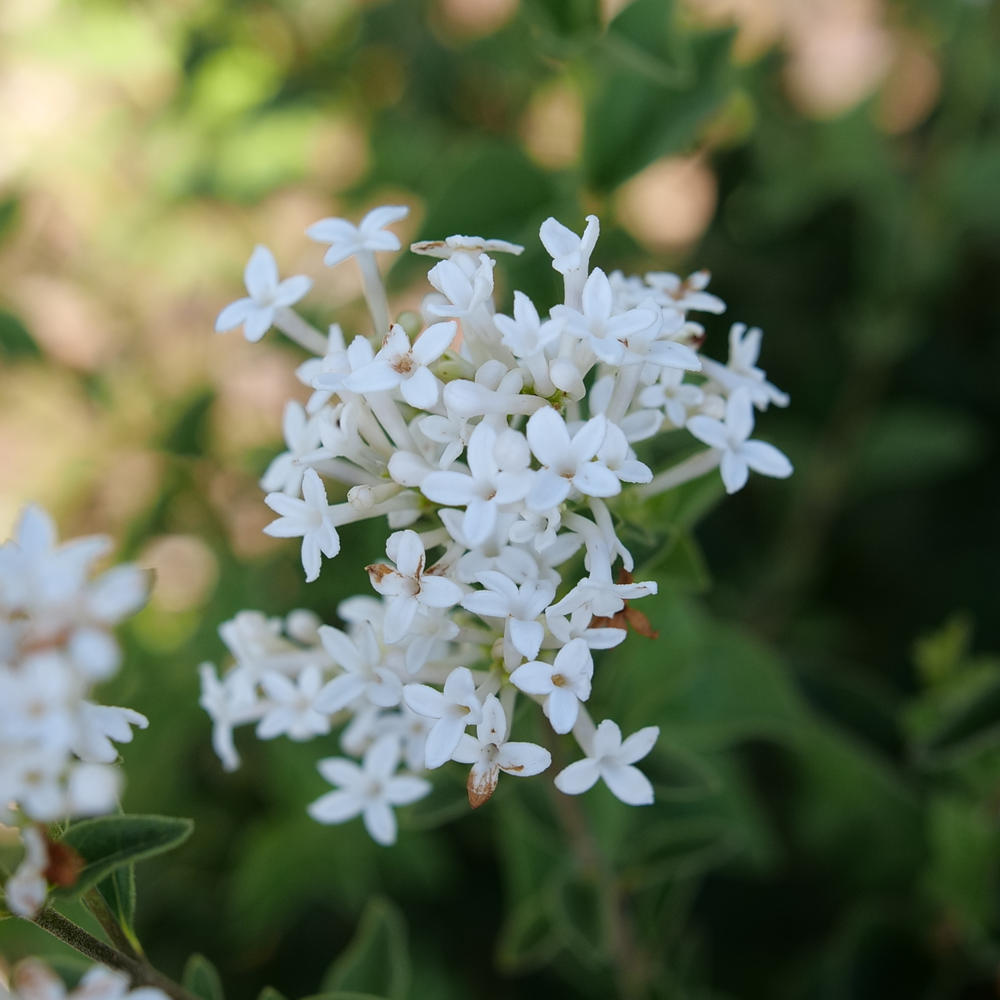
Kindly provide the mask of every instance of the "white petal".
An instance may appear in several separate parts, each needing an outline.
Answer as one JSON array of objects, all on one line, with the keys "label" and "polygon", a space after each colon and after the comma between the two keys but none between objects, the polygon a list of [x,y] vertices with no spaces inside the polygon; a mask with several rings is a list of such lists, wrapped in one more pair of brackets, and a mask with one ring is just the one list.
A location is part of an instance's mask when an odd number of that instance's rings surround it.
[{"label": "white petal", "polygon": [[408,684],[403,687],[403,699],[406,705],[417,714],[430,718],[441,718],[446,708],[445,696],[440,692],[426,685],[420,684]]},{"label": "white petal", "polygon": [[633,764],[647,756],[653,748],[658,738],[660,730],[656,725],[642,729],[634,733],[621,743],[620,749],[616,756],[619,762],[623,764]]},{"label": "white petal", "polygon": [[554,785],[565,794],[572,795],[582,794],[594,786],[600,777],[600,771],[596,762],[588,758],[584,758],[569,765],[554,778]]},{"label": "white petal", "polygon": [[501,771],[519,776],[534,776],[547,769],[551,763],[551,755],[549,751],[532,743],[522,742],[508,742],[501,747],[496,759]]},{"label": "white petal", "polygon": [[427,410],[434,406],[439,401],[441,383],[427,367],[419,367],[409,378],[402,381],[400,385],[400,391],[406,403],[417,409]]},{"label": "white petal", "polygon": [[384,846],[390,846],[396,842],[397,836],[397,823],[391,807],[383,799],[368,802],[363,811],[363,821],[366,829],[372,838],[378,843]]},{"label": "white petal", "polygon": [[425,746],[425,763],[430,770],[439,767],[451,758],[465,732],[466,727],[465,718],[451,715],[447,715],[438,720],[428,734]]},{"label": "white petal", "polygon": [[579,701],[575,693],[565,688],[559,687],[553,687],[545,702],[545,711],[555,732],[562,734],[570,732],[577,719],[579,708]]},{"label": "white petal", "polygon": [[751,469],[759,473],[776,478],[786,478],[792,474],[793,470],[792,464],[782,452],[766,442],[755,440],[745,442],[739,450],[740,455]]},{"label": "white petal", "polygon": [[636,768],[630,765],[613,766],[603,765],[601,769],[602,775],[609,789],[618,799],[626,804],[635,806],[652,804],[654,800],[654,793],[653,788],[647,777]]},{"label": "white petal", "polygon": [[740,453],[735,453],[731,451],[725,451],[720,464],[721,474],[727,493],[732,494],[743,488],[748,480],[748,465]]},{"label": "white petal", "polygon": [[269,305],[277,290],[279,276],[275,259],[270,250],[262,245],[258,245],[254,250],[246,266],[244,274],[244,280],[248,291],[253,298],[259,300],[267,300]]}]

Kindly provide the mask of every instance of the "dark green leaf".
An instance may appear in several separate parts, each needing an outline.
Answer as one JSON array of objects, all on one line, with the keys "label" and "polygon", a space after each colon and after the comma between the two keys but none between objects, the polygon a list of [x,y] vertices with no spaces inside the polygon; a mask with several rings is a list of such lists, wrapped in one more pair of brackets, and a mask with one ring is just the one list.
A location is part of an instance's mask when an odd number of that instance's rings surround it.
[{"label": "dark green leaf", "polygon": [[162,446],[165,450],[176,455],[197,457],[205,453],[211,411],[215,398],[214,390],[208,389],[197,394],[190,399],[163,437]]},{"label": "dark green leaf", "polygon": [[41,357],[42,353],[34,339],[18,317],[6,311],[0,310],[0,356],[12,359]]},{"label": "dark green leaf", "polygon": [[258,995],[257,1000],[287,1000],[282,993],[270,986],[265,986]]},{"label": "dark green leaf", "polygon": [[136,898],[134,864],[128,864],[120,867],[97,885],[98,890],[107,903],[112,913],[129,936],[133,936],[133,928]]},{"label": "dark green leaf", "polygon": [[191,993],[203,1000],[224,1000],[224,992],[220,976],[214,965],[203,955],[195,953],[190,956],[185,965],[181,984]]},{"label": "dark green leaf", "polygon": [[552,910],[544,892],[539,891],[523,899],[511,908],[504,921],[497,940],[496,963],[501,970],[510,974],[527,972],[541,967],[549,963],[561,949],[562,942],[553,919]]},{"label": "dark green leaf", "polygon": [[109,875],[125,865],[165,852],[179,845],[190,836],[194,826],[190,820],[172,817],[116,815],[102,817],[73,824],[61,839],[81,855],[85,864],[76,883],[68,890],[59,890],[59,894],[76,896],[101,882]]},{"label": "dark green leaf", "polygon": [[324,993],[350,992],[371,993],[392,1000],[405,1000],[409,985],[411,972],[405,921],[396,907],[384,898],[375,898],[366,907],[355,935],[348,947],[333,963],[323,978],[322,987]]}]

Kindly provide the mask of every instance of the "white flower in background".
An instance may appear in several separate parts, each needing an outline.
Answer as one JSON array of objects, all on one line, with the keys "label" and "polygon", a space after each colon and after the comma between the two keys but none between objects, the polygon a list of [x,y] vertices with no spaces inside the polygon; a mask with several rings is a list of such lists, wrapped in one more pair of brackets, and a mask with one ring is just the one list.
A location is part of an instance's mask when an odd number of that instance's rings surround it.
[{"label": "white flower in background", "polygon": [[407,685],[403,691],[405,703],[414,712],[436,721],[428,733],[425,748],[425,766],[432,769],[439,767],[450,759],[467,727],[482,722],[482,707],[471,672],[466,667],[458,667],[450,673],[441,693],[427,685],[415,684]]},{"label": "white flower in background", "polygon": [[386,555],[396,564],[394,568],[383,563],[373,564],[367,568],[372,585],[377,592],[389,598],[384,612],[383,630],[386,643],[395,644],[411,633],[411,628],[420,608],[447,609],[458,603],[462,596],[462,589],[450,579],[425,572],[425,550],[419,536],[414,531],[406,530],[392,534],[386,543]]},{"label": "white flower in background", "polygon": [[[633,765],[653,747],[654,726],[623,740],[613,721],[594,727],[583,705],[591,696],[593,654],[625,643],[629,629],[654,640],[658,632],[632,602],[657,593],[656,581],[636,581],[625,521],[643,502],[720,468],[728,491],[742,486],[751,468],[779,478],[792,472],[786,457],[769,445],[750,439],[754,410],[789,402],[758,366],[761,331],[732,326],[726,365],[701,353],[711,333],[688,313],[720,314],[726,306],[707,290],[709,273],[627,275],[590,268],[600,223],[591,215],[581,237],[553,218],[538,233],[564,283],[563,302],[542,307],[518,290],[508,316],[497,310],[494,254],[522,252],[516,244],[461,235],[413,244],[412,251],[435,259],[419,315],[393,326],[376,253],[400,247],[387,226],[408,214],[404,206],[383,206],[357,223],[328,218],[309,228],[309,237],[328,244],[328,265],[356,256],[373,329],[320,333],[286,305],[272,309],[275,325],[317,356],[298,367],[298,379],[315,390],[306,408],[290,403],[284,418],[287,449],[265,473],[266,503],[281,516],[264,530],[273,536],[300,538],[307,581],[340,549],[339,527],[385,514],[390,530],[385,561],[367,567],[374,595],[350,597],[336,608],[344,628],[244,611],[219,629],[235,661],[220,680],[211,666],[202,666],[202,703],[213,719],[213,742],[227,769],[238,766],[233,727],[254,723],[261,738],[307,739],[333,730],[348,758],[329,758],[320,769],[338,788],[309,807],[320,822],[342,822],[361,813],[371,835],[382,844],[396,840],[394,806],[426,795],[428,783],[396,772],[401,756],[412,773],[458,761],[473,765],[467,788],[473,808],[489,799],[501,770],[525,777],[549,766],[546,750],[506,739],[518,700],[538,703],[557,734],[572,733],[586,755],[555,779],[562,792],[580,794],[602,777],[622,803],[652,802],[652,786]],[[93,806],[113,769],[103,764],[137,721],[122,708],[80,708],[75,678],[113,672],[119,654],[108,633],[115,601],[85,583],[90,564],[104,551],[98,539],[59,548],[46,521],[28,518],[21,529],[27,560],[0,548],[0,608],[10,611],[0,630],[0,665],[8,645],[25,642],[24,610],[55,609],[47,634],[72,636],[55,661],[35,664],[9,693],[0,667],[0,723],[38,744],[12,768],[0,754],[0,801],[31,802],[36,815],[56,816],[75,795]],[[677,462],[684,450],[656,442],[663,431],[710,445]],[[82,587],[88,611],[64,616]],[[252,295],[242,308],[260,324],[262,306]],[[616,657],[616,669],[629,670],[628,654]],[[29,718],[18,707],[31,702],[38,712]],[[121,595],[138,585],[122,577]],[[26,774],[52,776],[31,785]]]},{"label": "white flower in background", "polygon": [[307,228],[306,235],[316,242],[330,244],[324,258],[324,263],[331,267],[360,252],[396,251],[402,248],[398,236],[385,228],[409,215],[409,208],[405,206],[380,206],[369,211],[357,225],[341,218],[328,218],[318,221]]},{"label": "white flower in background", "polygon": [[81,977],[78,986],[69,992],[61,978],[51,969],[38,959],[30,958],[21,961],[15,966],[11,977],[15,996],[19,1000],[168,1000],[167,993],[155,987],[142,987],[131,990],[128,976],[99,965],[93,966]]},{"label": "white flower in background", "polygon": [[383,341],[382,347],[371,362],[353,371],[344,381],[344,388],[356,393],[370,393],[398,388],[404,400],[417,409],[427,409],[439,402],[441,383],[427,366],[438,360],[448,348],[455,336],[457,328],[453,321],[433,325],[423,332],[412,345],[402,326],[395,325]]},{"label": "white flower in background", "polygon": [[401,755],[399,740],[391,735],[379,739],[365,752],[361,766],[347,758],[327,758],[318,762],[318,768],[323,777],[338,788],[318,799],[308,807],[309,814],[320,823],[340,824],[362,814],[365,828],[375,841],[386,846],[394,844],[397,838],[397,822],[392,807],[410,804],[426,796],[431,790],[431,783],[420,777],[396,774]]},{"label": "white flower in background", "polygon": [[491,797],[496,787],[500,771],[520,777],[534,776],[547,769],[551,763],[551,756],[548,750],[532,743],[507,741],[507,721],[502,705],[495,695],[490,694],[484,703],[481,720],[478,724],[476,737],[466,734],[461,737],[453,756],[457,762],[472,765],[467,784],[468,796],[472,808],[478,808]]},{"label": "white flower in background", "polygon": [[573,639],[557,653],[553,663],[534,661],[519,666],[510,676],[511,683],[524,693],[544,697],[543,710],[557,733],[568,733],[576,722],[580,703],[587,701],[590,696],[593,671],[593,661],[589,647],[583,639]]},{"label": "white flower in background", "polygon": [[624,803],[635,806],[651,804],[654,800],[653,788],[648,779],[634,764],[648,755],[659,737],[659,727],[654,726],[641,729],[623,741],[619,726],[609,719],[600,723],[592,737],[592,749],[586,758],[572,763],[555,777],[555,786],[566,794],[577,795],[589,790],[599,779],[603,779],[613,794]]},{"label": "white flower in background", "polygon": [[688,420],[687,429],[696,437],[721,453],[720,469],[727,493],[732,494],[743,488],[748,479],[750,469],[774,478],[786,478],[792,474],[793,468],[786,456],[772,445],[762,441],[748,439],[754,428],[753,407],[749,393],[741,388],[732,394],[727,402],[724,422],[700,414]]},{"label": "white flower in background", "polygon": [[24,856],[14,873],[7,881],[4,887],[4,892],[7,905],[11,912],[18,916],[30,919],[34,918],[45,905],[48,892],[48,884],[44,874],[49,864],[49,859],[47,843],[39,829],[33,826],[26,826],[21,831],[21,838],[25,848]]},{"label": "white flower in background", "polygon": [[302,537],[301,556],[307,582],[311,582],[319,576],[321,565],[321,554],[331,558],[335,557],[340,549],[340,541],[332,515],[333,509],[328,503],[326,491],[317,473],[312,469],[306,469],[302,482],[302,500],[282,493],[272,493],[265,497],[265,503],[280,516],[263,530],[273,537],[283,538]]},{"label": "white flower in background", "polygon": [[235,301],[223,309],[216,321],[215,328],[217,332],[224,332],[243,325],[245,338],[251,342],[258,342],[273,324],[278,310],[289,307],[304,297],[312,287],[312,281],[308,277],[300,275],[280,281],[276,262],[271,251],[259,244],[253,252],[245,268],[244,279],[249,296]]}]

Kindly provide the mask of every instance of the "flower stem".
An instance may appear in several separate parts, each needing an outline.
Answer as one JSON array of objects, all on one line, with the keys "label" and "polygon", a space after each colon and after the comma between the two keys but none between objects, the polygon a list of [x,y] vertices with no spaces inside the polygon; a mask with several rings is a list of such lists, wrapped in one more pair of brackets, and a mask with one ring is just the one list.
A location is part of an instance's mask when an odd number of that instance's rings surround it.
[{"label": "flower stem", "polygon": [[159,972],[143,960],[132,958],[94,936],[49,906],[42,910],[34,919],[34,923],[88,958],[129,976],[133,987],[150,986],[161,990],[174,1000],[198,1000],[191,993]]}]

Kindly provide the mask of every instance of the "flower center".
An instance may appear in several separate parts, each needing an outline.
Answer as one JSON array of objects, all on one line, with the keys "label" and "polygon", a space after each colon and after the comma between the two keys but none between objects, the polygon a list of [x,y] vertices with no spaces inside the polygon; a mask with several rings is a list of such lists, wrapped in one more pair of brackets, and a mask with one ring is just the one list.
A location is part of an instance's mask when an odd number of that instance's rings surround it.
[{"label": "flower center", "polygon": [[554,686],[559,687],[564,687],[568,684],[568,680],[561,673],[557,673],[552,676],[552,682]]}]

